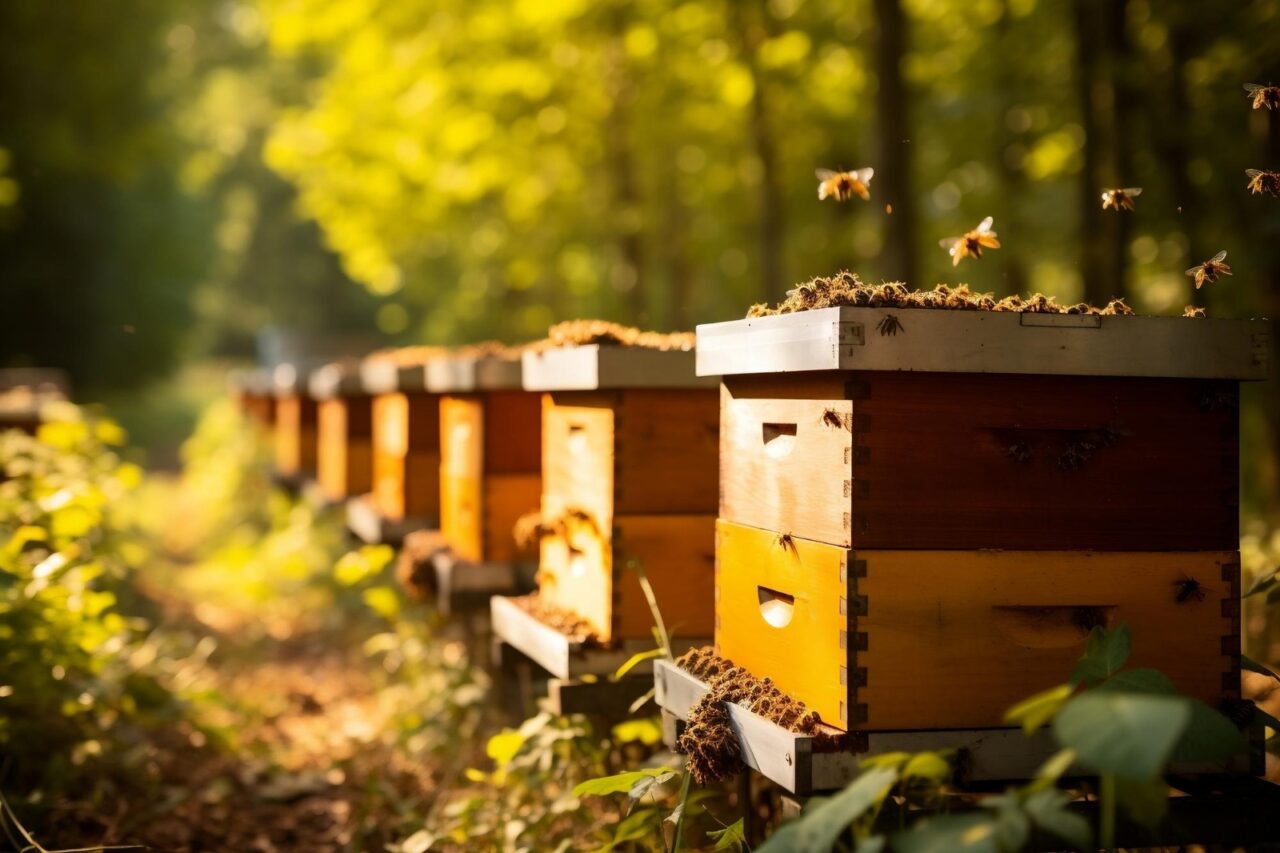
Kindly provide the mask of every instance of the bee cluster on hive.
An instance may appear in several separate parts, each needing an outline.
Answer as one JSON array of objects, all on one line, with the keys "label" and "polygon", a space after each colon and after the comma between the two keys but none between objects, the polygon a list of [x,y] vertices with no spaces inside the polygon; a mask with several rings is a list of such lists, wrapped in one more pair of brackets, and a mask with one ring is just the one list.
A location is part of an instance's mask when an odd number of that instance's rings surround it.
[{"label": "bee cluster on hive", "polygon": [[549,517],[540,511],[535,510],[519,517],[513,527],[513,538],[521,548],[531,548],[542,539],[549,536],[559,536],[568,540],[572,533],[581,531],[600,538],[601,533],[595,520],[587,511],[577,508],[569,508],[557,516]]},{"label": "bee cluster on hive", "polygon": [[548,604],[535,592],[523,596],[513,597],[508,600],[515,604],[539,622],[565,635],[569,641],[587,646],[600,644],[599,637],[586,621],[573,612]]},{"label": "bee cluster on hive", "polygon": [[687,755],[690,772],[698,783],[704,785],[734,776],[744,769],[737,738],[731,727],[727,703],[734,703],[792,732],[817,738],[824,743],[835,738],[823,729],[820,717],[800,702],[781,692],[769,678],[758,679],[747,670],[716,654],[710,646],[690,650],[675,661],[677,665],[708,685],[708,692],[690,709],[686,727],[676,744],[677,751]]},{"label": "bee cluster on hive", "polygon": [[642,330],[607,321],[583,319],[561,322],[550,327],[545,340],[529,345],[533,349],[539,349],[596,344],[653,349],[665,351],[689,351],[695,347],[695,335],[691,332],[676,332],[664,333]]},{"label": "bee cluster on hive", "polygon": [[904,283],[890,282],[874,285],[863,283],[856,273],[843,271],[831,277],[817,277],[790,290],[786,299],[774,306],[763,303],[753,305],[746,316],[753,318],[833,307],[882,307],[1059,314],[1084,314],[1110,316],[1133,315],[1133,310],[1121,299],[1112,299],[1104,308],[1084,304],[1062,305],[1053,297],[1038,293],[1027,297],[1015,295],[997,299],[991,294],[974,292],[965,283],[954,287],[942,283],[929,291],[911,290]]}]

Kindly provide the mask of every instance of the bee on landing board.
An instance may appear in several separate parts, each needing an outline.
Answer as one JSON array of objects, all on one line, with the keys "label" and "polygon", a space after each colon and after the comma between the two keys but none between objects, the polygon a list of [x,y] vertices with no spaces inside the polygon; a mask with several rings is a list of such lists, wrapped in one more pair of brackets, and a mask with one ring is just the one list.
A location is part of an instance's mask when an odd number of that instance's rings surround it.
[{"label": "bee on landing board", "polygon": [[1118,211],[1125,210],[1134,211],[1134,199],[1142,193],[1142,187],[1125,188],[1106,189],[1101,193],[1102,207],[1103,211],[1110,209]]},{"label": "bee on landing board", "polygon": [[940,241],[940,246],[948,250],[953,262],[953,266],[958,266],[961,260],[967,257],[980,258],[984,248],[998,249],[1001,245],[995,232],[991,230],[994,218],[988,216],[973,230],[968,232],[961,237],[947,238]]},{"label": "bee on landing board", "polygon": [[1280,108],[1280,86],[1276,86],[1269,83],[1265,86],[1258,84],[1248,83],[1243,87],[1252,102],[1252,106],[1254,110],[1265,108],[1271,110]]},{"label": "bee on landing board", "polygon": [[1247,187],[1252,194],[1265,194],[1280,198],[1280,172],[1276,172],[1254,169],[1247,169],[1245,173],[1250,179]]},{"label": "bee on landing board", "polygon": [[1203,601],[1206,596],[1206,590],[1199,581],[1185,575],[1171,584],[1176,588],[1175,599],[1178,603],[1184,603],[1190,600]]},{"label": "bee on landing board", "polygon": [[1186,270],[1186,274],[1194,279],[1196,290],[1200,289],[1205,283],[1213,283],[1222,275],[1231,275],[1231,268],[1224,262],[1227,254],[1224,249],[1204,263]]},{"label": "bee on landing board", "polygon": [[856,195],[865,200],[870,200],[869,184],[874,174],[874,168],[867,167],[858,170],[838,172],[820,167],[815,173],[819,181],[818,197],[821,201],[831,196],[838,201],[845,201]]}]

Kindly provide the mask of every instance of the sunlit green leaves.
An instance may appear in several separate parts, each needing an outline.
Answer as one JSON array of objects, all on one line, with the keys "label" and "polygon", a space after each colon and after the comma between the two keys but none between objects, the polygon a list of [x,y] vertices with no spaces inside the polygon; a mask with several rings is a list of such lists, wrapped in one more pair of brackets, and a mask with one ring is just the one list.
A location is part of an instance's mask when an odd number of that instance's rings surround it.
[{"label": "sunlit green leaves", "polygon": [[721,851],[738,851],[746,849],[745,828],[744,819],[741,818],[723,829],[709,831],[707,834],[709,838],[715,841],[714,850]]},{"label": "sunlit green leaves", "polygon": [[880,804],[898,779],[898,772],[889,768],[873,768],[864,772],[852,783],[836,795],[812,801],[801,817],[783,825],[757,850],[761,853],[827,853],[849,826],[856,823]]},{"label": "sunlit green leaves", "polygon": [[1127,625],[1122,624],[1109,631],[1099,626],[1094,627],[1089,635],[1085,654],[1076,666],[1071,675],[1070,681],[1071,685],[1090,684],[1103,680],[1119,671],[1127,661],[1131,650],[1131,635]]},{"label": "sunlit green leaves", "polygon": [[677,775],[668,767],[657,767],[625,772],[609,776],[586,780],[574,787],[573,792],[575,797],[590,796],[604,796],[616,793],[631,793],[636,786],[642,786],[645,793],[656,780],[667,781]]},{"label": "sunlit green leaves", "polygon": [[1054,720],[1053,729],[1059,743],[1075,751],[1081,763],[1092,770],[1128,779],[1149,779],[1159,774],[1191,718],[1191,710],[1187,703],[1177,697],[1113,692],[1090,692],[1078,697],[1060,711]]},{"label": "sunlit green leaves", "polygon": [[1020,702],[1005,712],[1004,722],[1018,724],[1027,736],[1044,725],[1056,714],[1071,695],[1073,688],[1071,684],[1063,684],[1038,693]]}]

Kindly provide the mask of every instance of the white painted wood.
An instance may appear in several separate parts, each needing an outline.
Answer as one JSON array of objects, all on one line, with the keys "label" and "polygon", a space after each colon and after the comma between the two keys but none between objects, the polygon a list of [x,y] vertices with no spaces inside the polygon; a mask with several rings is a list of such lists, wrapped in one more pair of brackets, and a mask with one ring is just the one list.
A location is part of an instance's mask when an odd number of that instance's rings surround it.
[{"label": "white painted wood", "polygon": [[359,365],[345,362],[328,364],[313,371],[308,378],[308,385],[311,396],[319,400],[360,393],[363,389]]},{"label": "white painted wood", "polygon": [[521,381],[522,367],[520,358],[489,355],[482,356],[450,355],[428,362],[425,371],[425,385],[427,390],[436,393],[462,393],[489,390],[518,390],[522,388]]},{"label": "white painted wood", "polygon": [[[921,309],[839,307],[702,325],[697,328],[697,371],[700,376],[821,370],[853,370],[1092,375],[1265,380],[1270,372],[1272,324],[1266,320],[1230,320],[1163,317],[1060,315]],[[897,322],[893,333],[881,323],[891,317]]]},{"label": "white painted wood", "polygon": [[691,351],[667,351],[636,347],[591,344],[535,351],[529,350],[523,353],[523,388],[532,391],[557,391],[644,388],[683,388],[714,387],[716,383],[712,378],[695,376],[695,354]]},{"label": "white painted wood", "polygon": [[359,366],[359,379],[361,390],[370,395],[422,391],[426,388],[424,379],[426,366],[422,364],[402,365],[390,360],[374,358],[362,361]]}]

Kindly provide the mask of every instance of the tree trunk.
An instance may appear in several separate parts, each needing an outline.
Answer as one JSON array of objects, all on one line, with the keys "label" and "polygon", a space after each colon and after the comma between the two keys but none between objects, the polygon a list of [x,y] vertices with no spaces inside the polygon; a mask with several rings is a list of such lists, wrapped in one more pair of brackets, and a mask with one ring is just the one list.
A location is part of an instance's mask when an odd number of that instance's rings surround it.
[{"label": "tree trunk", "polygon": [[[998,174],[1000,182],[1000,198],[1004,208],[997,214],[997,232],[1001,221],[1012,221],[1019,202],[1026,188],[1026,174],[1022,167],[1015,168],[1008,160],[1008,150],[1021,143],[1020,136],[1008,127],[1007,118],[1014,105],[1020,102],[1018,76],[1012,62],[997,63],[996,78],[1002,106],[998,127],[992,139],[998,150]],[[1012,251],[998,253],[1003,267],[1006,291],[1010,293],[1025,293],[1029,287],[1026,270],[1018,254]],[[1004,0],[996,29],[997,49],[1002,51],[1017,36],[1009,31],[1012,18],[1008,0]]]},{"label": "tree trunk", "polygon": [[779,181],[777,148],[770,121],[769,95],[758,57],[759,46],[770,34],[768,30],[769,13],[763,1],[751,3],[747,9],[741,0],[730,0],[729,11],[739,39],[743,61],[752,76],[753,91],[749,129],[754,152],[761,168],[758,201],[758,238],[760,273],[754,301],[781,299],[787,284],[783,268],[786,221],[783,196]]},{"label": "tree trunk", "polygon": [[625,319],[627,323],[642,326],[648,323],[647,270],[641,220],[643,208],[635,176],[634,159],[630,136],[631,117],[630,108],[634,90],[625,50],[622,41],[626,26],[625,12],[619,8],[612,17],[613,30],[607,51],[607,69],[612,106],[607,118],[605,136],[613,204],[613,221],[621,264],[626,266],[615,275],[631,279],[631,285],[624,292],[628,315]]},{"label": "tree trunk", "polygon": [[901,72],[901,64],[906,42],[906,21],[899,0],[874,0],[873,8],[876,22],[875,63],[877,78],[876,108],[878,145],[873,195],[877,203],[891,205],[893,213],[886,217],[885,238],[880,267],[880,276],[890,280],[901,280],[916,286],[914,257],[914,207],[910,189],[910,174],[908,98]]},{"label": "tree trunk", "polygon": [[[1111,168],[1110,187],[1131,187],[1136,183],[1131,154],[1132,114],[1136,107],[1133,86],[1132,52],[1127,32],[1128,0],[1109,0],[1104,9],[1108,54],[1108,81],[1111,89],[1110,152]],[[1128,291],[1126,277],[1132,216],[1123,211],[1109,217],[1104,259],[1103,263],[1114,297],[1124,298]],[[1095,205],[1100,202],[1095,192]]]},{"label": "tree trunk", "polygon": [[1076,41],[1076,82],[1081,124],[1084,133],[1083,162],[1078,185],[1080,256],[1080,266],[1086,301],[1096,305],[1104,304],[1110,297],[1110,288],[1104,267],[1103,225],[1099,197],[1101,187],[1100,162],[1100,132],[1095,104],[1095,92],[1098,81],[1098,44],[1097,7],[1094,0],[1074,0],[1073,5]]}]

